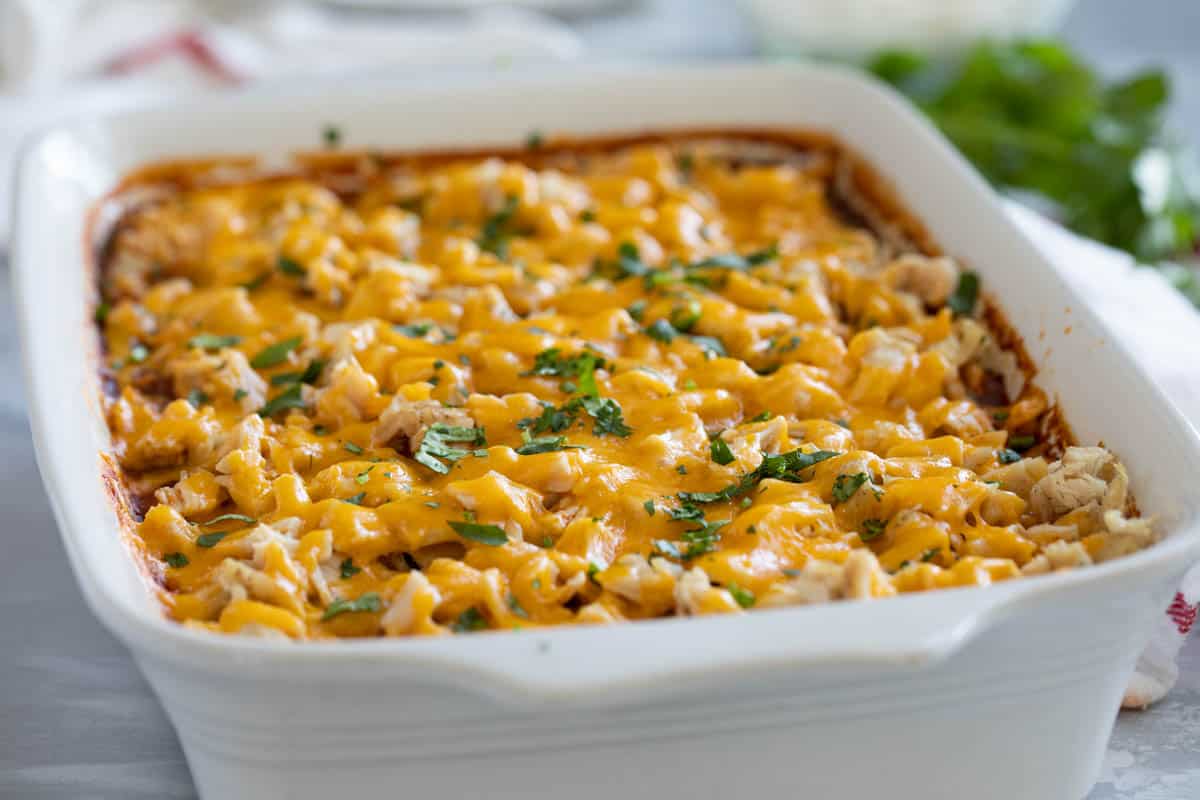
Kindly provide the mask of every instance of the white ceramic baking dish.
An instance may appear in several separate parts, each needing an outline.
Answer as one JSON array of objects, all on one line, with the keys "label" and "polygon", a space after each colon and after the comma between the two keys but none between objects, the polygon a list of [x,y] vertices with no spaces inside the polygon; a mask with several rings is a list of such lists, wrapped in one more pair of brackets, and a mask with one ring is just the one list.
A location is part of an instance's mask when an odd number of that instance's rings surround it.
[{"label": "white ceramic baking dish", "polygon": [[[1197,488],[1200,452],[1196,433],[1007,218],[984,183],[919,116],[887,90],[845,70],[803,65],[628,69],[438,85],[393,84],[289,96],[249,97],[94,119],[46,132],[28,146],[20,168],[13,260],[33,428],[40,465],[75,573],[94,612],[128,644],[175,723],[201,795],[210,800],[326,800],[330,797],[537,798],[801,796],[819,798],[913,797],[985,800],[1078,800],[1092,785],[1133,662],[1185,568],[1200,556]],[[805,128],[831,132],[878,167],[943,246],[979,271],[1040,366],[1039,382],[1062,406],[1081,443],[1103,441],[1126,461],[1142,510],[1159,518],[1168,538],[1152,549],[1096,568],[976,589],[731,616],[505,634],[301,645],[200,634],[165,621],[126,549],[100,467],[108,436],[98,403],[91,284],[84,239],[86,211],[127,171],[149,160],[214,153],[280,154],[313,146],[326,123],[338,123],[349,145],[408,148],[514,144],[532,129],[580,135],[704,126]]]}]

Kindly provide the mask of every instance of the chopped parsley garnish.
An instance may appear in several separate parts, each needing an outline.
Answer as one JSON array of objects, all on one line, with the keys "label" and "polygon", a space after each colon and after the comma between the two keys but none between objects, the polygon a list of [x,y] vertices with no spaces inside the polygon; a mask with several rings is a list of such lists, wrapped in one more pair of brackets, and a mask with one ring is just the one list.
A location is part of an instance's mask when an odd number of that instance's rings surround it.
[{"label": "chopped parsley garnish", "polygon": [[673,308],[669,316],[669,322],[672,327],[681,332],[685,332],[690,331],[701,318],[702,312],[700,304],[695,301],[691,301],[685,306],[677,306]]},{"label": "chopped parsley garnish", "polygon": [[190,561],[186,555],[178,552],[173,552],[164,555],[163,559],[166,564],[173,568],[180,568],[188,566]]},{"label": "chopped parsley garnish", "polygon": [[686,465],[682,464],[676,464],[676,471],[681,475],[687,475],[687,470]]},{"label": "chopped parsley garnish", "polygon": [[452,625],[451,630],[456,633],[465,633],[488,629],[488,623],[486,619],[483,615],[476,607],[472,606],[463,611]]},{"label": "chopped parsley garnish", "polygon": [[1012,449],[1005,448],[997,451],[997,458],[1000,464],[1010,464],[1021,460],[1021,455]]},{"label": "chopped parsley garnish", "polygon": [[718,437],[712,440],[710,447],[711,455],[714,462],[720,465],[727,465],[733,462],[735,458],[728,444],[725,440],[718,436]]},{"label": "chopped parsley garnish", "polygon": [[992,411],[992,420],[998,424],[1005,422],[1010,417],[1010,411],[1006,409]]},{"label": "chopped parsley garnish", "polygon": [[941,549],[940,547],[933,547],[924,552],[921,557],[921,562],[928,562],[932,560],[937,556]]},{"label": "chopped parsley garnish", "polygon": [[131,363],[138,364],[144,362],[149,356],[150,350],[144,345],[139,343],[133,345],[130,349],[128,360]]},{"label": "chopped parsley garnish", "polygon": [[693,335],[688,337],[691,342],[701,348],[711,357],[723,357],[727,356],[727,352],[723,344],[718,338],[710,336],[705,336]]},{"label": "chopped parsley garnish", "polygon": [[413,323],[415,324],[393,325],[393,330],[409,338],[421,338],[428,334],[434,327],[432,323]]},{"label": "chopped parsley garnish", "polygon": [[837,476],[832,487],[832,495],[834,504],[843,503],[849,500],[858,490],[862,486],[870,480],[870,476],[864,472],[850,474],[842,474]]},{"label": "chopped parsley garnish", "polygon": [[599,436],[611,434],[621,437],[629,436],[633,431],[625,424],[620,406],[613,399],[590,396],[573,398],[559,409],[547,404],[543,405],[543,412],[538,418],[525,418],[517,424],[522,429],[531,429],[533,433],[558,432],[565,430],[576,422],[582,409],[593,419],[593,434]]},{"label": "chopped parsley garnish", "polygon": [[292,383],[303,383],[311,385],[315,384],[320,377],[325,365],[324,360],[313,360],[303,372],[295,372],[283,373],[272,376],[270,382],[273,385],[286,385]]},{"label": "chopped parsley garnish", "polygon": [[759,484],[762,480],[770,478],[795,483],[805,482],[807,478],[801,473],[822,461],[841,455],[837,452],[825,451],[817,451],[809,453],[797,450],[777,455],[766,455],[755,470],[743,476],[737,483],[731,484],[716,492],[681,492],[677,495],[683,503],[707,504],[727,501],[741,496]]},{"label": "chopped parsley garnish", "polygon": [[94,311],[93,319],[98,325],[103,325],[111,311],[111,304],[107,301],[101,300],[97,305]]},{"label": "chopped parsley garnish", "polygon": [[344,498],[343,502],[354,505],[360,505],[366,496],[366,492],[364,491],[356,494],[350,497]]},{"label": "chopped parsley garnish", "polygon": [[580,213],[579,218],[580,221],[586,223],[594,222],[596,219],[596,214],[594,210],[590,209],[585,209]]},{"label": "chopped parsley garnish", "polygon": [[596,577],[599,573],[603,571],[605,568],[593,562],[589,561],[586,568],[586,573],[587,577],[591,582],[599,584],[599,582]]},{"label": "chopped parsley garnish", "polygon": [[529,614],[521,605],[516,596],[510,593],[507,598],[507,605],[514,615],[525,619],[529,619]]},{"label": "chopped parsley garnish", "polygon": [[364,485],[369,482],[370,474],[376,465],[372,465],[362,472],[357,474],[355,477],[355,481],[359,486]]},{"label": "chopped parsley garnish", "polygon": [[442,423],[435,423],[429,427],[422,439],[420,446],[413,456],[419,463],[440,474],[449,474],[450,467],[446,462],[454,463],[471,454],[475,448],[467,449],[452,446],[452,442],[472,445],[478,447],[487,445],[484,429],[453,426]]},{"label": "chopped parsley garnish", "polygon": [[352,559],[348,557],[340,563],[340,577],[343,579],[349,579],[362,571],[360,567],[355,566]]},{"label": "chopped parsley garnish", "polygon": [[293,337],[268,346],[255,355],[250,361],[250,365],[257,369],[269,368],[280,364],[286,361],[288,354],[302,343],[302,337]]},{"label": "chopped parsley garnish", "polygon": [[878,538],[885,532],[887,525],[887,521],[876,519],[867,519],[862,522],[862,530],[859,535],[861,540],[865,543]]},{"label": "chopped parsley garnish", "polygon": [[538,150],[544,145],[544,136],[542,132],[538,130],[533,130],[526,136],[525,143],[526,149],[533,150]]},{"label": "chopped parsley garnish", "polygon": [[661,342],[669,344],[675,339],[678,333],[674,327],[666,319],[659,319],[644,329],[644,333],[651,338]]},{"label": "chopped parsley garnish", "polygon": [[526,429],[522,433],[524,443],[514,451],[520,455],[532,455],[569,449],[583,449],[583,445],[571,445],[567,443],[567,437],[563,436],[551,437],[532,437]]},{"label": "chopped parsley garnish", "polygon": [[340,145],[342,138],[342,134],[341,130],[338,126],[331,124],[326,124],[322,130],[322,139],[326,147],[331,148],[336,148]]},{"label": "chopped parsley garnish", "polygon": [[263,417],[269,417],[282,410],[295,408],[299,409],[305,407],[300,384],[291,384],[287,389],[266,403],[263,407],[258,410],[258,414]]},{"label": "chopped parsley garnish", "polygon": [[313,427],[313,434],[319,436],[323,436],[328,434],[328,429],[326,426],[318,424]]},{"label": "chopped parsley garnish", "polygon": [[960,275],[956,288],[947,300],[947,306],[957,315],[967,315],[971,313],[977,304],[980,286],[980,280],[977,273],[966,271]]},{"label": "chopped parsley garnish", "polygon": [[1036,442],[1036,438],[1031,435],[1023,435],[1021,436],[1014,436],[1010,437],[1008,443],[1011,449],[1018,451],[1022,451],[1030,449]]},{"label": "chopped parsley garnish", "polygon": [[304,277],[307,273],[305,267],[298,262],[290,258],[283,256],[279,256],[277,260],[277,266],[278,270],[286,275],[294,277]]},{"label": "chopped parsley garnish", "polygon": [[494,255],[503,261],[508,258],[510,240],[515,233],[513,229],[513,223],[518,207],[518,197],[509,194],[502,208],[486,219],[483,224],[477,242],[481,249]]},{"label": "chopped parsley garnish", "polygon": [[198,409],[209,402],[211,398],[207,394],[201,390],[194,387],[187,395],[187,400],[194,408]]},{"label": "chopped parsley garnish", "polygon": [[616,260],[611,262],[601,262],[597,264],[596,272],[614,280],[619,280],[629,277],[638,277],[645,276],[653,270],[641,260],[637,246],[631,242],[625,241],[618,246]]},{"label": "chopped parsley garnish", "polygon": [[648,302],[644,299],[639,299],[630,305],[627,309],[627,311],[636,322],[642,322]]},{"label": "chopped parsley garnish", "polygon": [[767,248],[750,253],[744,256],[735,253],[715,255],[694,263],[688,266],[688,270],[715,268],[737,270],[744,270],[761,265],[777,258],[779,254],[777,245],[773,245]]},{"label": "chopped parsley garnish", "polygon": [[233,521],[242,522],[248,524],[257,524],[258,520],[252,517],[246,515],[235,513],[227,513],[216,517],[200,524],[207,527],[216,524],[229,521]]},{"label": "chopped parsley garnish", "polygon": [[750,591],[741,587],[736,583],[730,583],[726,588],[741,608],[750,608],[756,603],[756,596]]},{"label": "chopped parsley garnish", "polygon": [[770,419],[773,414],[769,411],[765,410],[754,417],[746,421],[752,423],[756,423],[766,421]]},{"label": "chopped parsley garnish", "polygon": [[207,548],[213,547],[229,535],[229,532],[215,532],[213,533],[204,534],[196,538],[195,542],[198,547]]},{"label": "chopped parsley garnish", "polygon": [[233,397],[234,402],[239,401],[247,396],[248,392],[241,388],[239,388],[234,391],[232,398]]},{"label": "chopped parsley garnish", "polygon": [[188,340],[188,347],[207,350],[218,350],[224,348],[233,347],[239,344],[242,340],[240,336],[236,335],[219,335],[204,333],[195,336]]},{"label": "chopped parsley garnish", "polygon": [[501,527],[491,524],[483,524],[470,521],[449,521],[450,527],[463,538],[493,547],[501,546],[509,542],[507,534]]},{"label": "chopped parsley garnish", "polygon": [[352,442],[343,442],[343,449],[355,455],[362,455],[364,451],[363,448]]},{"label": "chopped parsley garnish", "polygon": [[321,618],[323,622],[345,613],[378,612],[382,609],[382,603],[379,594],[375,592],[367,592],[353,600],[339,599],[333,601],[326,609]]},{"label": "chopped parsley garnish", "polygon": [[595,377],[595,370],[612,368],[604,358],[594,353],[586,351],[576,356],[568,357],[563,356],[559,348],[550,348],[537,354],[533,368],[521,374],[523,376],[551,376],[577,378],[577,390],[583,394],[595,396],[600,393]]},{"label": "chopped parsley garnish", "polygon": [[249,292],[259,288],[269,280],[270,276],[270,272],[265,272],[240,285]]},{"label": "chopped parsley garnish", "polygon": [[654,516],[656,512],[656,508],[653,499],[648,499],[644,502],[643,506],[649,516]]}]

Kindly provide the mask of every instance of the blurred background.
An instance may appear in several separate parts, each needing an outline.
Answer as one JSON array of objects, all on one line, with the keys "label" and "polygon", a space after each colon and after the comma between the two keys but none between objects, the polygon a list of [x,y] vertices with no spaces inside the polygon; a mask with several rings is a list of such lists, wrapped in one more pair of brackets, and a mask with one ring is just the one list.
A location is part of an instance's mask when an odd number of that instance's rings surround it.
[{"label": "blurred background", "polygon": [[[485,0],[293,2],[250,0],[0,0],[0,375],[0,531],[8,535],[0,576],[0,798],[195,798],[174,733],[123,648],[90,617],[71,578],[35,468],[21,392],[19,358],[5,266],[12,166],[22,138],[38,128],[63,118],[220,92],[251,92],[362,76],[435,81],[449,72],[474,71],[482,81],[518,69],[582,69],[599,62],[806,58],[836,60],[873,72],[911,98],[1010,200],[1009,210],[1192,419],[1200,425],[1200,373],[1193,368],[1200,331],[1197,242],[1200,237],[1200,175],[1193,145],[1200,137],[1200,0],[528,0],[500,5]],[[1179,661],[1183,676],[1173,693],[1148,712],[1121,715],[1100,783],[1088,800],[1177,800],[1200,797],[1200,641],[1193,638]],[[1163,644],[1170,665],[1182,641]]]},{"label": "blurred background", "polygon": [[[1193,268],[1200,229],[1200,176],[1187,134],[1200,129],[1200,4],[1192,0],[700,0],[522,0],[501,5],[480,0],[341,0],[323,3],[276,0],[0,0],[0,175],[5,178],[20,138],[30,130],[62,116],[223,91],[250,90],[355,76],[430,75],[467,69],[489,73],[554,64],[557,70],[603,61],[804,57],[840,60],[872,70],[915,100],[990,180],[1055,220],[1158,267],[1170,282],[1200,305],[1200,283]],[[8,216],[0,191],[0,219]]]}]

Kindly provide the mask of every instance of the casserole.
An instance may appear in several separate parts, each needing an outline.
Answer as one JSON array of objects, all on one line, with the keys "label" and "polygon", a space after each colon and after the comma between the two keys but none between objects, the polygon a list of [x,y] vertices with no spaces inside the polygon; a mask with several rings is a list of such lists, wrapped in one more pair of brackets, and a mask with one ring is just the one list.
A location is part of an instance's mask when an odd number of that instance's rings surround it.
[{"label": "casserole", "polygon": [[[584,797],[787,790],[851,797],[892,789],[918,769],[925,794],[990,798],[1083,797],[1094,778],[1122,690],[1151,623],[1200,547],[1188,477],[1200,463],[1195,433],[1003,216],[990,192],[926,125],[885,90],[843,71],[811,67],[722,67],[513,79],[489,87],[394,88],[306,98],[304,111],[294,98],[240,98],[187,109],[130,114],[52,130],[31,145],[21,165],[14,260],[34,431],[41,466],[74,568],[92,608],[132,649],[175,724],[204,797],[317,797],[349,788],[364,793],[398,785],[433,796],[523,796],[569,790]],[[1167,539],[1144,552],[1087,570],[989,587],[902,597],[884,602],[782,610],[748,616],[426,641],[337,642],[299,649],[280,642],[216,638],[170,625],[160,617],[123,545],[116,477],[95,460],[108,438],[96,397],[84,226],[86,211],[124,172],[146,161],[187,155],[304,148],[331,119],[344,128],[349,146],[421,148],[519,143],[532,128],[577,135],[729,124],[826,130],[877,166],[940,245],[981,274],[1039,366],[1038,383],[1058,399],[1080,442],[1104,442],[1127,463],[1142,512],[1156,517]],[[404,132],[397,135],[395,108],[378,103],[381,95],[404,107]],[[69,358],[57,352],[65,331],[72,337]]]}]

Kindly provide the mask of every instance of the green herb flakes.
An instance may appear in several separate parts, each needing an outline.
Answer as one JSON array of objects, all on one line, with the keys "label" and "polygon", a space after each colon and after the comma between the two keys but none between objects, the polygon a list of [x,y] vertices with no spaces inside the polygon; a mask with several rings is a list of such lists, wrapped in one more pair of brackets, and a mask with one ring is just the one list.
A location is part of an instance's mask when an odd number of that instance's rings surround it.
[{"label": "green herb flakes", "polygon": [[491,524],[483,524],[470,521],[449,521],[450,527],[463,538],[493,547],[497,547],[507,544],[509,540],[507,534],[501,527]]},{"label": "green herb flakes", "polygon": [[876,519],[868,519],[863,521],[862,526],[862,530],[859,534],[861,541],[865,543],[875,540],[884,534],[887,526],[887,521]]},{"label": "green herb flakes", "polygon": [[243,340],[239,335],[219,335],[203,333],[195,336],[189,339],[187,344],[189,348],[200,349],[214,351],[224,348],[235,347]]},{"label": "green herb flakes", "polygon": [[302,343],[302,337],[293,337],[268,346],[255,355],[250,361],[250,365],[257,369],[264,369],[279,365],[287,360],[288,354]]},{"label": "green herb flakes", "polygon": [[353,600],[337,599],[330,603],[321,617],[321,621],[324,622],[343,614],[350,613],[376,613],[382,610],[382,600],[377,592],[367,592]]},{"label": "green herb flakes", "polygon": [[719,465],[728,465],[734,461],[735,457],[726,441],[719,436],[713,439],[710,445],[712,460]]},{"label": "green herb flakes", "polygon": [[472,606],[462,612],[451,626],[451,630],[456,633],[468,633],[487,629],[489,626],[487,620],[480,611],[476,607]]},{"label": "green herb flakes", "polygon": [[756,603],[756,596],[750,591],[741,587],[736,583],[731,583],[726,586],[727,590],[738,604],[741,608],[750,608]]},{"label": "green herb flakes", "polygon": [[858,490],[862,486],[870,480],[870,476],[866,473],[860,472],[859,473],[838,475],[835,479],[832,489],[833,504],[843,503],[849,500]]}]

